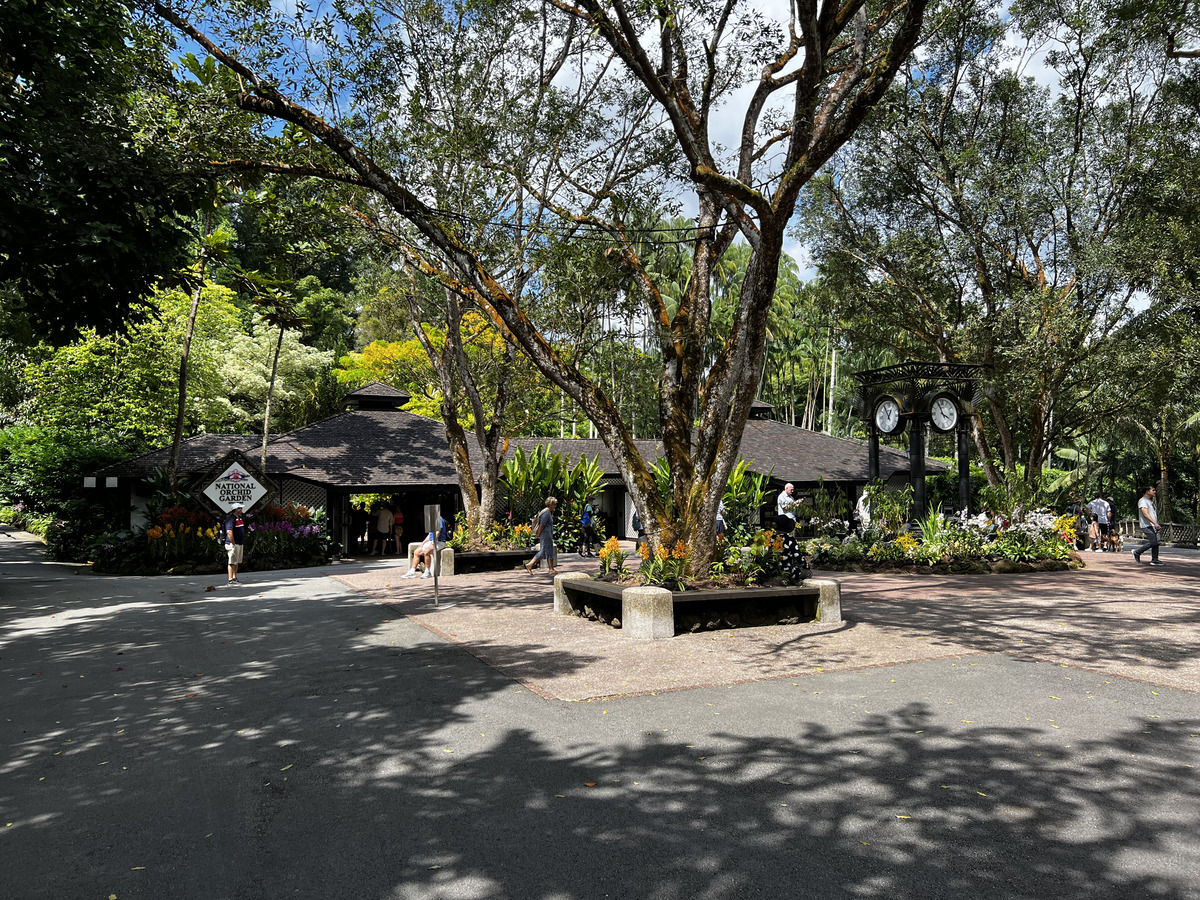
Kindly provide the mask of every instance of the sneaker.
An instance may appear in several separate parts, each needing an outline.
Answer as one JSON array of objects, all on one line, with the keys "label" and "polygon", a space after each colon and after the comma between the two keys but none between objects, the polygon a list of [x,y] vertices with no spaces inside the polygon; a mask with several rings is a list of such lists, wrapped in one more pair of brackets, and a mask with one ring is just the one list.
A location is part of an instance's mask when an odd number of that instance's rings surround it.
[{"label": "sneaker", "polygon": [[417,577],[419,571],[414,567],[400,577],[405,578],[410,578]]},{"label": "sneaker", "polygon": [[1136,551],[1131,551],[1131,555],[1135,562],[1140,563],[1140,557]]},{"label": "sneaker", "polygon": [[236,579],[231,579],[227,581],[227,586],[240,586],[241,582]]},{"label": "sneaker", "polygon": [[1152,560],[1148,565],[1159,567],[1165,566],[1165,563],[1157,560]]},{"label": "sneaker", "polygon": [[422,574],[421,578],[429,578],[433,576],[432,570],[426,569],[424,573]]}]

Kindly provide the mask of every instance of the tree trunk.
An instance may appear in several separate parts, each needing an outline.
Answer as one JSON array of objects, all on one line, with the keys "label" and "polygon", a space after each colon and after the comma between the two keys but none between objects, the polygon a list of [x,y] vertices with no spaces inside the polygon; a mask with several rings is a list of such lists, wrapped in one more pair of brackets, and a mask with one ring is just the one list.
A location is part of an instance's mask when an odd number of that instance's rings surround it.
[{"label": "tree trunk", "polygon": [[277,370],[285,329],[280,324],[279,334],[274,352],[264,415],[263,435],[260,458],[260,474],[265,475],[266,471],[266,455],[270,424],[270,415],[277,374]]},{"label": "tree trunk", "polygon": [[168,467],[170,474],[172,491],[178,491],[178,463],[185,422],[190,351],[205,277],[208,257],[208,248],[203,242],[203,238],[211,233],[212,214],[210,210],[205,216],[201,246],[197,262],[197,280],[192,299],[181,355],[179,371],[177,412]]}]

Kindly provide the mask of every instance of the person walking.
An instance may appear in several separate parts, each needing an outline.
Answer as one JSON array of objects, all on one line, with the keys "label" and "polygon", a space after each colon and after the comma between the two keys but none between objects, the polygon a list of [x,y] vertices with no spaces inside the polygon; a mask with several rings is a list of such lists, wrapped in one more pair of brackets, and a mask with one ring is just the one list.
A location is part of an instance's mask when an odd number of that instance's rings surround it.
[{"label": "person walking", "polygon": [[[388,546],[391,539],[394,522],[394,516],[387,503],[379,503],[376,509],[375,533],[372,543],[370,555],[386,555]],[[380,553],[375,553],[378,546]]]},{"label": "person walking", "polygon": [[550,495],[546,500],[544,509],[539,513],[535,530],[535,534],[539,539],[539,548],[530,562],[524,564],[527,571],[532,575],[534,565],[543,559],[547,562],[549,574],[554,575],[558,574],[556,567],[556,550],[553,537],[554,512],[557,505],[557,499]]},{"label": "person walking", "polygon": [[1141,562],[1141,556],[1148,548],[1151,552],[1151,566],[1161,566],[1165,565],[1159,559],[1159,548],[1161,527],[1154,502],[1157,490],[1152,486],[1146,488],[1138,502],[1139,525],[1146,539],[1145,543],[1131,550],[1132,555],[1135,562]]},{"label": "person walking", "polygon": [[241,584],[237,577],[239,568],[243,560],[245,539],[244,506],[240,503],[235,503],[227,514],[225,522],[225,545],[228,561],[228,586],[236,586]]},{"label": "person walking", "polygon": [[580,520],[581,530],[581,540],[579,550],[579,556],[587,558],[594,556],[590,548],[595,539],[595,512],[591,503],[591,498],[587,498]]},{"label": "person walking", "polygon": [[1111,508],[1098,489],[1093,500],[1087,504],[1087,509],[1098,526],[1101,538],[1093,543],[1093,549],[1106,549],[1107,542],[1110,526]]}]

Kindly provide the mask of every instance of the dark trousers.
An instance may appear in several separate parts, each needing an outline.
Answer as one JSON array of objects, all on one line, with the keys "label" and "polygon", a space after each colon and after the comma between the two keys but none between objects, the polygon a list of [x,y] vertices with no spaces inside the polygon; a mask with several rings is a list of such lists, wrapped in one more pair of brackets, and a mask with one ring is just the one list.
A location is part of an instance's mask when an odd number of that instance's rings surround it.
[{"label": "dark trousers", "polygon": [[596,539],[593,525],[581,526],[581,541],[579,549],[581,553],[591,553],[591,548],[592,544]]},{"label": "dark trousers", "polygon": [[1152,561],[1158,562],[1159,556],[1159,534],[1158,530],[1152,527],[1142,529],[1146,542],[1132,550],[1133,555],[1138,559],[1147,548],[1151,551]]}]

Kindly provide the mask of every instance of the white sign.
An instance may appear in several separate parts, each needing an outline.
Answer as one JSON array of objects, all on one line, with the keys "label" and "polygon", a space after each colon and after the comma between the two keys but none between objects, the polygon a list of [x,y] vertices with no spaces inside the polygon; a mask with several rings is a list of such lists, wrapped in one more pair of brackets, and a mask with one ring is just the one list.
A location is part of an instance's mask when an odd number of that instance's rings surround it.
[{"label": "white sign", "polygon": [[235,464],[218,477],[203,493],[228,513],[236,503],[241,503],[247,510],[266,494],[267,490],[242,466]]}]

